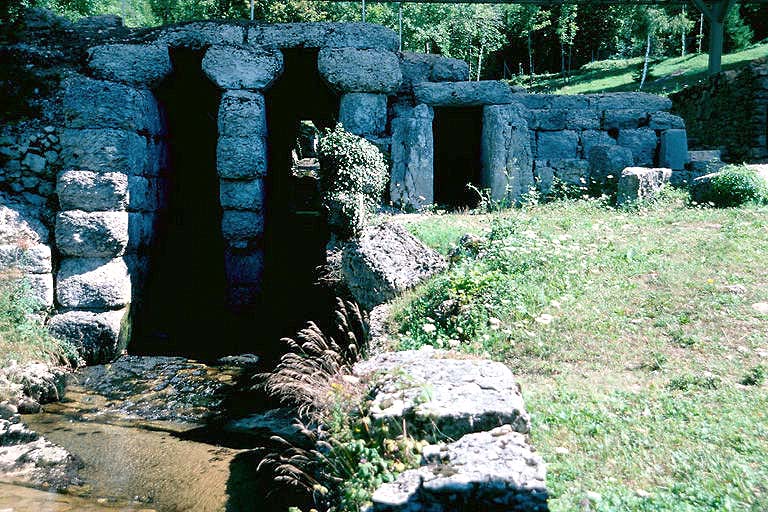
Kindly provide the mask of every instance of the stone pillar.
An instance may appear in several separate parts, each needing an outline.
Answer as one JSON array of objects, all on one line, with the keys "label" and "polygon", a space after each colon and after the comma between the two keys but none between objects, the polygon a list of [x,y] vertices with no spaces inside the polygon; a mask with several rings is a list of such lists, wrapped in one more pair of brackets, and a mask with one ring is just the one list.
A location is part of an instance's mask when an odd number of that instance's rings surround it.
[{"label": "stone pillar", "polygon": [[491,189],[491,198],[495,201],[513,202],[517,201],[534,186],[533,167],[533,159],[530,144],[530,137],[526,119],[522,107],[516,104],[488,105],[483,108],[483,122],[481,146],[482,174],[481,187]]},{"label": "stone pillar", "polygon": [[432,108],[423,104],[413,107],[403,107],[398,109],[392,123],[392,139],[391,150],[392,166],[390,188],[391,199],[394,204],[403,208],[418,209],[434,202],[434,161],[433,124],[434,112]]},{"label": "stone pillar", "polygon": [[62,155],[64,168],[58,177],[57,188],[61,210],[57,215],[55,230],[56,246],[61,257],[55,288],[59,313],[50,320],[50,328],[53,333],[74,343],[88,363],[106,362],[119,355],[128,340],[130,329],[129,312],[131,304],[143,284],[139,276],[146,272],[146,253],[153,235],[154,212],[158,209],[157,175],[161,165],[157,160],[164,130],[157,103],[150,91],[113,82],[77,77],[65,81],[63,105],[67,127],[62,134]]},{"label": "stone pillar", "polygon": [[223,209],[222,230],[226,246],[224,262],[227,282],[227,302],[234,309],[243,309],[254,305],[261,291],[264,255],[262,242],[264,225],[264,177],[267,171],[267,141],[265,101],[262,93],[239,90],[227,91],[222,97],[218,118],[219,139],[217,154],[217,166],[220,179],[220,203]]}]

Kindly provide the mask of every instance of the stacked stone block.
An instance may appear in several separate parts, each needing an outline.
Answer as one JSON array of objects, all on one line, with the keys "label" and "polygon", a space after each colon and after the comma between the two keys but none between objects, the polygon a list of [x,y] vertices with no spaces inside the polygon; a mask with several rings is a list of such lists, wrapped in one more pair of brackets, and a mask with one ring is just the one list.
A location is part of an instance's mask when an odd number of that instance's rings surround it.
[{"label": "stacked stone block", "polygon": [[[64,82],[63,108],[66,128],[62,131],[63,169],[56,180],[60,206],[55,223],[55,243],[61,259],[56,279],[56,301],[60,312],[50,320],[51,332],[76,343],[87,362],[103,362],[111,359],[121,351],[128,339],[130,305],[138,298],[148,264],[147,252],[152,240],[156,213],[160,206],[159,176],[163,163],[164,127],[158,104],[147,86],[156,84],[170,69],[165,49],[165,60],[157,49],[128,45],[112,45],[91,49],[92,73],[97,76],[110,77],[110,81],[78,76]],[[121,67],[112,65],[113,54],[135,58],[139,63],[134,74],[122,75]]]}]

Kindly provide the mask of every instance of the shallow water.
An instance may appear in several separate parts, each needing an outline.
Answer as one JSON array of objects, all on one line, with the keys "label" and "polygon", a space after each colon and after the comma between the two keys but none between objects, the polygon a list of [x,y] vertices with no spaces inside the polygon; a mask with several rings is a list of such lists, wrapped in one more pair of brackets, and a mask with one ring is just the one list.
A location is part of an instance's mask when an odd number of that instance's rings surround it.
[{"label": "shallow water", "polygon": [[269,484],[259,478],[255,470],[264,452],[263,439],[252,436],[234,437],[221,428],[234,404],[250,403],[247,399],[232,397],[241,391],[236,384],[244,370],[230,367],[211,367],[178,358],[146,358],[132,357],[111,365],[89,368],[69,381],[65,398],[61,403],[48,405],[44,413],[24,416],[23,420],[30,428],[79,457],[84,464],[80,472],[83,486],[70,486],[64,495],[0,483],[0,511],[26,512],[93,511],[234,512],[281,510],[264,499]]}]

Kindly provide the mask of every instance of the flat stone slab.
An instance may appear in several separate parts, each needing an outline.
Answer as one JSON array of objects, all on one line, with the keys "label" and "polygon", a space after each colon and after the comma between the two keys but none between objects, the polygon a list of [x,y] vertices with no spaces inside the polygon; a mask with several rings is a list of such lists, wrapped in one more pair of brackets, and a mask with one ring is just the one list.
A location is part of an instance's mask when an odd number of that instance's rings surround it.
[{"label": "flat stone slab", "polygon": [[403,472],[394,482],[385,484],[375,491],[372,498],[374,512],[466,510],[499,511],[547,511],[546,468],[542,459],[526,441],[525,436],[515,431],[508,424],[489,431],[466,435],[455,443],[427,446],[423,452],[423,467]]},{"label": "flat stone slab", "polygon": [[285,48],[348,48],[369,49],[376,48],[397,51],[399,46],[398,37],[396,33],[390,29],[379,25],[364,23],[313,22],[309,23],[255,24],[248,28],[248,44],[270,47]]},{"label": "flat stone slab", "polygon": [[203,71],[215,84],[224,89],[244,89],[261,90],[268,87],[283,70],[283,57],[281,51],[244,46],[231,46],[216,45],[209,48],[202,62]]},{"label": "flat stone slab", "polygon": [[454,82],[422,83],[414,86],[414,94],[418,103],[422,103],[432,106],[477,106],[495,104],[507,104],[512,102],[514,96],[509,86],[505,82],[489,80],[490,81],[476,81]]},{"label": "flat stone slab", "polygon": [[371,414],[374,419],[396,426],[401,426],[404,419],[408,425],[409,432],[434,432],[436,437],[457,439],[465,434],[488,430],[508,423],[516,432],[527,433],[530,429],[530,418],[525,409],[519,386],[510,370],[502,363],[477,359],[459,359],[460,355],[450,352],[426,348],[421,350],[386,353],[355,365],[355,373],[360,376],[371,376],[376,391],[371,406]]}]

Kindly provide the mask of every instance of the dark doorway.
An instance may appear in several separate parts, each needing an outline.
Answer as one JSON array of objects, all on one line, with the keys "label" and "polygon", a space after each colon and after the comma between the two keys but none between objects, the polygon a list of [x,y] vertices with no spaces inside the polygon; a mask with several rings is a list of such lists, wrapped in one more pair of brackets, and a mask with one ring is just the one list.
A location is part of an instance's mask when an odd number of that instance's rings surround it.
[{"label": "dark doorway", "polygon": [[434,199],[436,204],[453,208],[476,207],[479,201],[478,193],[468,188],[467,183],[480,189],[481,171],[482,107],[473,107],[469,108],[435,108],[433,126],[434,148]]},{"label": "dark doorway", "polygon": [[204,50],[176,49],[171,51],[173,73],[156,91],[157,98],[165,110],[168,122],[169,166],[161,177],[161,209],[158,213],[154,245],[150,251],[150,266],[142,300],[136,312],[131,352],[143,354],[180,355],[201,359],[212,359],[236,350],[229,341],[235,339],[225,331],[229,324],[224,317],[225,278],[223,264],[223,239],[221,233],[221,210],[219,204],[219,183],[216,169],[217,117],[221,93],[202,72],[201,65]]},{"label": "dark doorway", "polygon": [[317,166],[312,164],[313,148],[309,142],[316,130],[321,131],[335,124],[340,100],[321,78],[317,69],[318,50],[308,49],[284,50],[284,72],[265,95],[268,133],[268,169],[266,186],[264,300],[263,314],[270,320],[264,324],[271,339],[291,335],[308,320],[322,321],[328,313],[328,296],[322,288],[315,285],[317,277],[316,268],[326,262],[325,247],[329,237],[326,221],[321,208]]}]

